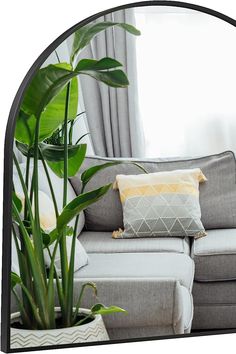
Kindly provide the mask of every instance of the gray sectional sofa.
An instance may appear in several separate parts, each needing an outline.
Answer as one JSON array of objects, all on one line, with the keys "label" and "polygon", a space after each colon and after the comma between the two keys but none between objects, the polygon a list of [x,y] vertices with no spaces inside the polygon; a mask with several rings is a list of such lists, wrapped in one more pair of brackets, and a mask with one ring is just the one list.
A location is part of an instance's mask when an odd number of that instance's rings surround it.
[{"label": "gray sectional sofa", "polygon": [[[112,232],[123,225],[122,208],[118,191],[112,189],[98,202],[92,205],[81,214],[78,232],[80,241],[89,255],[89,263],[74,273],[75,287],[75,303],[82,285],[87,281],[95,281],[98,289],[98,301],[108,305],[112,304],[123,307],[128,311],[127,315],[119,313],[103,317],[111,339],[121,339],[184,334],[193,331],[236,328],[236,163],[234,153],[227,151],[219,154],[190,159],[174,159],[134,160],[142,164],[148,172],[164,171],[180,169],[200,168],[208,180],[200,186],[200,201],[203,224],[208,233],[206,237],[196,239],[185,237],[171,237],[120,239],[112,239]],[[127,162],[100,171],[86,186],[86,191],[114,182],[117,174],[137,174],[142,172],[134,165]],[[72,200],[81,189],[79,174],[68,182],[68,199]],[[96,157],[86,157],[80,173],[89,167],[117,159],[111,159]],[[62,181],[54,176],[53,185],[59,204],[62,204],[61,187]],[[93,293],[88,289],[84,298],[83,307],[92,306],[95,301]],[[47,182],[41,170],[40,189],[49,195]],[[12,312],[17,309],[12,299]]]},{"label": "gray sectional sofa", "polygon": [[[119,314],[107,316],[105,320],[111,339],[138,338],[145,336],[153,336],[188,333],[192,330],[219,329],[236,328],[236,164],[234,155],[230,150],[219,154],[190,159],[191,158],[170,160],[171,159],[137,160],[150,172],[200,167],[208,181],[200,186],[200,202],[202,214],[202,221],[207,231],[207,236],[196,240],[185,238],[174,237],[129,239],[112,239],[112,231],[122,227],[122,209],[118,192],[111,189],[105,197],[85,211],[85,225],[79,238],[89,255],[89,264],[75,273],[75,280],[78,290],[85,280],[94,280],[98,285],[100,301],[109,304],[113,303],[127,309],[128,315]],[[136,174],[140,173],[136,166],[124,163],[99,172],[87,185],[86,190],[95,188],[107,183],[114,182],[116,174]],[[94,157],[87,157],[83,165],[82,170],[94,165],[100,164],[114,159]],[[77,175],[70,181],[77,194],[80,190],[80,179]],[[94,300],[88,291],[84,306],[88,306]]]}]

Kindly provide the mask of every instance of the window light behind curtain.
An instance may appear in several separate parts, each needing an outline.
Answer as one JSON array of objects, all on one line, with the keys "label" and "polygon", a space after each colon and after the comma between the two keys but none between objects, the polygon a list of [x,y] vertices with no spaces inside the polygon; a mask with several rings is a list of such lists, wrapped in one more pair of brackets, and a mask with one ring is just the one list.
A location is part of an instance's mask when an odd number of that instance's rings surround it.
[{"label": "window light behind curtain", "polygon": [[211,16],[190,10],[165,8],[160,9],[144,7],[136,11],[136,26],[142,33],[137,42],[138,80],[141,115],[145,132],[146,146],[145,156],[150,157],[183,156],[192,156],[215,153],[230,149],[236,151],[236,29],[227,23]]}]

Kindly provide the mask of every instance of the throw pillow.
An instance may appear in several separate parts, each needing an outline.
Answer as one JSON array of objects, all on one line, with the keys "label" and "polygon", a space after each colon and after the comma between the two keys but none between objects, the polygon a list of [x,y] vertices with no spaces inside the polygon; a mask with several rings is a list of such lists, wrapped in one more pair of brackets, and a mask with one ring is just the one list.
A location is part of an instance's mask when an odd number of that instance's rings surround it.
[{"label": "throw pillow", "polygon": [[[41,228],[45,231],[49,231],[53,230],[56,226],[56,219],[53,202],[52,201],[47,194],[39,190],[39,204],[40,224]],[[77,271],[81,268],[88,264],[88,257],[87,253],[82,245],[78,239],[76,239],[75,256],[74,267],[74,271]],[[12,270],[19,274],[19,267],[17,258],[16,247],[13,239],[12,250]],[[57,272],[60,277],[61,275],[61,264],[59,246],[56,252],[55,263],[55,267]],[[68,257],[69,259],[71,252],[72,240],[72,236],[66,236],[66,245]],[[44,258],[46,266],[50,268],[51,259],[47,249],[44,249]],[[19,188],[16,192],[18,197],[21,199],[23,206],[25,202],[25,200],[23,192],[18,192]],[[55,242],[48,247],[51,253],[53,252],[55,246]],[[33,214],[34,212],[34,206],[33,208]],[[23,211],[22,214],[23,217]]]},{"label": "throw pillow", "polygon": [[124,230],[120,229],[113,232],[113,238],[153,237],[162,236],[178,236],[182,237],[187,236],[198,238],[206,235],[204,227],[201,221],[201,211],[199,201],[199,183],[207,181],[200,168],[195,169],[181,170],[134,175],[117,175],[114,187],[119,189],[123,210]]}]

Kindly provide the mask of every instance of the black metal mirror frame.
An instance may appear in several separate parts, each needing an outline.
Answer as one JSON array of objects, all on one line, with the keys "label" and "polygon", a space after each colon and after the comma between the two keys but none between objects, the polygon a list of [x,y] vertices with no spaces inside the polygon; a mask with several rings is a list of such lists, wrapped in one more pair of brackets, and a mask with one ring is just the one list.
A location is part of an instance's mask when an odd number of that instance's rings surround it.
[{"label": "black metal mirror frame", "polygon": [[193,4],[176,1],[142,1],[128,4],[112,8],[98,13],[89,17],[75,25],[66,31],[47,47],[34,63],[26,75],[19,88],[13,102],[9,115],[5,136],[4,159],[3,215],[2,272],[2,282],[1,333],[1,350],[4,352],[15,352],[35,350],[62,348],[114,343],[127,342],[173,338],[188,336],[195,336],[232,333],[236,332],[234,329],[224,330],[219,330],[199,332],[189,334],[172,336],[164,336],[141,338],[126,340],[114,340],[103,342],[98,342],[78,344],[60,345],[45,347],[10,349],[10,305],[11,301],[10,286],[11,256],[11,228],[12,190],[13,156],[13,150],[14,132],[16,120],[25,91],[37,71],[42,65],[49,55],[69,36],[77,29],[106,14],[117,11],[134,7],[155,6],[168,6],[184,8],[198,11],[218,18],[236,27],[236,21],[228,16],[208,8]]}]

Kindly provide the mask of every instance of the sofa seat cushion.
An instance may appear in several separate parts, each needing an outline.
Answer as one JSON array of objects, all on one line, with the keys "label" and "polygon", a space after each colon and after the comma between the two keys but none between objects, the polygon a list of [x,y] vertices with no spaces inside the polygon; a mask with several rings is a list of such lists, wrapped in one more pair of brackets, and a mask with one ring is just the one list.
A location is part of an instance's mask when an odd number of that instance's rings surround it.
[{"label": "sofa seat cushion", "polygon": [[217,230],[208,230],[207,233],[208,235],[204,238],[194,240],[191,252],[191,255],[195,263],[195,280],[203,282],[217,281],[236,280],[236,229],[219,229]]},{"label": "sofa seat cushion", "polygon": [[156,278],[167,279],[169,278],[178,280],[181,284],[191,291],[194,274],[194,264],[191,258],[185,254],[165,253],[140,253],[124,253],[102,254],[94,254],[90,254],[89,260],[89,264],[75,273],[73,277],[77,278],[94,280],[96,283],[96,279],[119,278]]},{"label": "sofa seat cushion", "polygon": [[176,237],[155,238],[125,239],[113,239],[111,233],[112,232],[87,231],[83,231],[78,238],[88,253],[125,253],[148,252],[168,252],[183,253],[189,255],[190,253],[190,244],[188,236],[184,238]]}]

